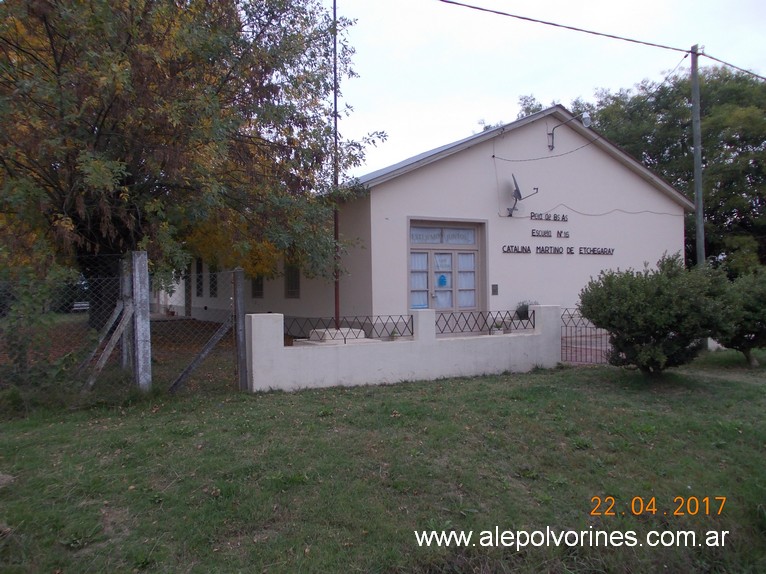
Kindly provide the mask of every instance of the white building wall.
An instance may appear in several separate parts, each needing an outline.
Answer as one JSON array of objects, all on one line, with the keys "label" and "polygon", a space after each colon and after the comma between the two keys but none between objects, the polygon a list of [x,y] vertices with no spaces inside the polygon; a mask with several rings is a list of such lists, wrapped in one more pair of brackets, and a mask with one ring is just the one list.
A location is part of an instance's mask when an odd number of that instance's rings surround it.
[{"label": "white building wall", "polygon": [[192,266],[191,284],[192,290],[192,301],[191,316],[197,320],[223,322],[232,311],[233,307],[232,299],[233,294],[232,271],[216,271],[217,283],[217,293],[214,297],[211,291],[211,268],[205,263],[203,269],[203,296],[197,296],[196,287],[196,265]]},{"label": "white building wall", "polygon": [[340,307],[342,316],[367,316],[372,314],[372,303],[374,286],[372,282],[372,254],[370,217],[371,201],[369,196],[344,205],[340,212],[340,230],[341,240],[350,244],[347,252],[343,254],[342,265],[344,272],[341,277],[340,288]]},{"label": "white building wall", "polygon": [[[684,212],[681,205],[565,124],[555,130],[555,148],[549,151],[547,131],[557,123],[549,117],[377,185],[371,192],[371,223],[373,310],[375,314],[405,313],[408,306],[408,220],[415,219],[486,222],[485,273],[483,288],[489,310],[513,310],[519,301],[529,300],[566,307],[574,306],[585,283],[603,269],[643,268],[645,261],[652,265],[664,254],[684,251]],[[512,218],[507,216],[507,208],[512,206],[512,174],[517,178],[524,200],[519,202]],[[611,255],[586,254],[581,248],[606,248]],[[561,254],[537,253],[538,248],[563,249]],[[533,229],[543,235],[549,232],[551,237],[532,237]],[[498,295],[491,296],[491,285],[498,285]],[[514,253],[514,247],[531,253]],[[547,215],[560,221],[545,221]],[[560,231],[569,237],[557,237]]]}]

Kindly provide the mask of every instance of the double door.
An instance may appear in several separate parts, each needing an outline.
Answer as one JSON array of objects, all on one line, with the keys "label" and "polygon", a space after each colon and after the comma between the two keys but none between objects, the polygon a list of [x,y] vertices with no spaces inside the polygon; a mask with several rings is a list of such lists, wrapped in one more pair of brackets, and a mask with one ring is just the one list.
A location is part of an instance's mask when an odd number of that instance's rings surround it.
[{"label": "double door", "polygon": [[478,309],[477,272],[478,254],[476,250],[456,249],[443,249],[423,250],[413,249],[410,253],[410,306],[414,309],[432,308],[442,313],[474,311]]}]

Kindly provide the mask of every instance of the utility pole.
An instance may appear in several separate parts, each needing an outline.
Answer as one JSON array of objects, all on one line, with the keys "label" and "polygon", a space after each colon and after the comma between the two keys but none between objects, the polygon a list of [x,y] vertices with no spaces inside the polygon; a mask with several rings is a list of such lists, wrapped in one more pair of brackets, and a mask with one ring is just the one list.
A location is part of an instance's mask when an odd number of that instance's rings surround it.
[{"label": "utility pole", "polygon": [[[337,0],[333,0],[333,39],[334,43],[333,50],[333,95],[334,143],[333,166],[333,193],[337,194],[339,183],[339,160],[338,155],[339,151],[338,132],[338,75],[337,36],[338,32],[337,9]],[[340,329],[340,258],[339,235],[339,212],[336,204],[333,212],[334,244],[335,249],[334,258],[334,312],[335,328]]]},{"label": "utility pole", "polygon": [[693,176],[695,199],[696,257],[698,266],[705,265],[705,245],[703,199],[702,194],[702,154],[701,131],[700,92],[698,66],[698,44],[691,47],[691,77],[692,99],[692,119],[694,166]]}]

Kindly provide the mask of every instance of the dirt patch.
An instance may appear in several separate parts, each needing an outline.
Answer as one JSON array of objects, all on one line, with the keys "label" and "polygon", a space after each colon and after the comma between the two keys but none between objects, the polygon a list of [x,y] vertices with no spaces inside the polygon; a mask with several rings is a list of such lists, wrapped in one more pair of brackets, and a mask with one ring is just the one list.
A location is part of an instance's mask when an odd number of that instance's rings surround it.
[{"label": "dirt patch", "polygon": [[10,485],[15,481],[15,477],[6,474],[0,473],[0,488],[2,488],[6,487]]},{"label": "dirt patch", "polygon": [[129,532],[129,514],[127,510],[119,508],[114,508],[107,506],[103,506],[100,510],[101,515],[100,520],[103,532],[107,536],[112,539],[121,539],[126,537]]}]

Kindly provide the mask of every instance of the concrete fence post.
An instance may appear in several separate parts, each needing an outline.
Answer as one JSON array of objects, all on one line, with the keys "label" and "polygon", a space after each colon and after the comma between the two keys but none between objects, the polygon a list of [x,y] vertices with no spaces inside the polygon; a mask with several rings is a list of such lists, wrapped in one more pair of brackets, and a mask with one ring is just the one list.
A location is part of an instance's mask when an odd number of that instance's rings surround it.
[{"label": "concrete fence post", "polygon": [[236,351],[238,382],[239,389],[244,391],[248,390],[248,375],[245,318],[244,270],[238,267],[233,272],[234,326],[235,331]]},{"label": "concrete fence post", "polygon": [[134,379],[139,388],[143,391],[151,390],[152,379],[151,366],[151,339],[150,316],[150,279],[148,271],[148,257],[145,251],[139,252],[132,252],[132,288],[134,308],[133,323],[134,342],[133,346],[134,356]]},{"label": "concrete fence post", "polygon": [[[120,264],[120,295],[124,310],[128,305],[132,298],[132,289],[131,262],[124,257]],[[132,371],[133,367],[133,330],[131,322],[126,328],[120,339],[121,359],[121,367],[126,371]]]},{"label": "concrete fence post", "polygon": [[541,334],[541,348],[543,349],[540,367],[549,368],[555,367],[561,360],[561,307],[554,305],[530,305],[529,309],[535,313],[535,333]]},{"label": "concrete fence post", "polygon": [[435,341],[436,337],[436,317],[435,310],[431,309],[412,310],[413,322],[414,340],[424,342]]},{"label": "concrete fence post", "polygon": [[271,375],[277,366],[282,363],[284,354],[284,315],[275,313],[273,314],[248,314],[245,321],[246,333],[246,346],[248,381],[248,389],[252,391],[261,390],[267,390],[272,387],[279,388],[279,381],[274,381]]}]

